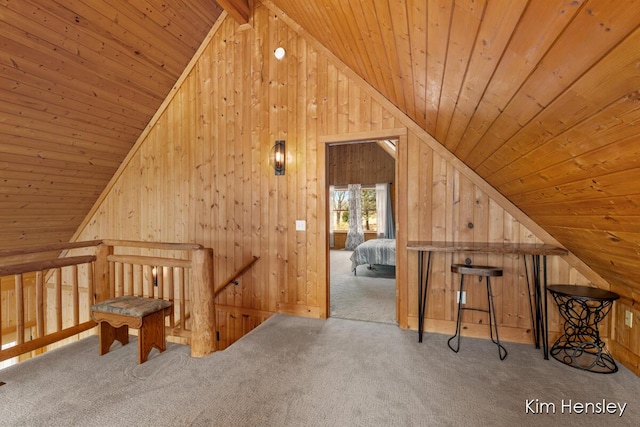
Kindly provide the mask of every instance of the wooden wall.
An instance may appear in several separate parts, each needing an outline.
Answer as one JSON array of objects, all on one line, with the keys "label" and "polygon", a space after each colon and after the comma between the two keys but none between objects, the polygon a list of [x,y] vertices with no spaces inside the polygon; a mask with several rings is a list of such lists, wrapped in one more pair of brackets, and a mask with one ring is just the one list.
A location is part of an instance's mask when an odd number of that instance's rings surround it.
[{"label": "wooden wall", "polygon": [[632,0],[610,2],[601,0],[489,1],[448,0],[379,0],[370,7],[362,7],[362,0],[324,0],[321,7],[300,0],[261,0],[266,4],[275,4],[272,11],[290,22],[298,31],[330,51],[398,109],[502,193],[601,277],[599,287],[619,293],[630,304],[640,304],[640,276],[638,272],[638,255],[640,204],[639,108],[640,2]]},{"label": "wooden wall", "polygon": [[[327,317],[327,202],[326,145],[332,142],[399,136],[396,166],[398,247],[397,281],[399,326],[415,328],[417,323],[417,256],[402,249],[409,239],[533,242],[541,241],[517,217],[522,214],[497,195],[490,196],[486,185],[451,157],[433,149],[430,137],[415,127],[330,55],[304,39],[262,4],[257,4],[250,28],[240,31],[231,19],[224,20],[192,69],[184,77],[163,113],[133,150],[75,237],[80,240],[98,238],[119,238],[200,243],[214,249],[214,279],[218,283],[254,254],[261,257],[236,287],[232,287],[217,298],[221,348],[227,346],[275,312],[314,317]],[[505,339],[531,342],[529,312],[520,258],[512,256],[490,257],[477,255],[473,262],[487,262],[505,267],[507,273],[496,285],[501,333]],[[453,329],[454,279],[446,267],[457,258],[441,255],[435,258],[434,277],[427,313],[429,330],[450,333]],[[552,259],[550,269],[552,282],[587,283],[584,276],[562,259]],[[275,177],[268,160],[270,149],[277,138],[287,140],[287,175]],[[471,333],[487,336],[478,318],[470,318]],[[286,59],[277,62],[272,53],[278,45],[287,49]],[[306,220],[306,231],[295,231],[295,220]]]},{"label": "wooden wall", "polygon": [[[344,249],[346,244],[347,235],[347,231],[334,231],[334,245],[329,248],[332,249]],[[377,232],[365,232],[364,237],[365,241],[377,238]]]},{"label": "wooden wall", "polygon": [[347,144],[334,145],[329,147],[327,163],[329,182],[332,185],[362,184],[393,183],[395,176],[395,160],[373,141],[367,143]]}]

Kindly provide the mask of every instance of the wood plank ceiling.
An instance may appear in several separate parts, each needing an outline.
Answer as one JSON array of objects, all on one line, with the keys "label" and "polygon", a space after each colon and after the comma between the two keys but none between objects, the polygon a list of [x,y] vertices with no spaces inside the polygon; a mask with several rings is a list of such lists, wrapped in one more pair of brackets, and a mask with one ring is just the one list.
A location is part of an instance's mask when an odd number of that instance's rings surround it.
[{"label": "wood plank ceiling", "polygon": [[[305,30],[612,284],[640,288],[640,2],[632,0],[376,0],[259,0],[277,6]],[[167,94],[222,10],[211,0],[170,1],[0,0],[0,246],[19,246],[39,242],[64,241],[70,237]],[[249,1],[224,0],[232,17],[243,23]]]},{"label": "wood plank ceiling", "polygon": [[1,0],[0,9],[0,247],[14,247],[51,242],[68,241],[181,74],[223,10],[212,0],[171,1],[149,0],[128,1],[124,0],[95,1],[91,0]]},{"label": "wood plank ceiling", "polygon": [[327,0],[321,1],[271,0],[280,9],[503,194],[610,283],[640,290],[640,2],[632,0],[612,1],[604,0],[433,0]]}]

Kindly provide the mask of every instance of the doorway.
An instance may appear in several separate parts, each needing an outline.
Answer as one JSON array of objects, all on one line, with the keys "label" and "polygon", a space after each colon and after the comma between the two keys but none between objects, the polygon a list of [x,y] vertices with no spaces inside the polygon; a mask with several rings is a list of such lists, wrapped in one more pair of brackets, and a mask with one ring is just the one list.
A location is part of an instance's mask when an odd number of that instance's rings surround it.
[{"label": "doorway", "polygon": [[[387,224],[394,219],[396,162],[397,139],[386,138],[332,143],[327,144],[326,153],[328,194],[326,210],[328,219],[327,238],[329,248],[327,260],[328,278],[327,292],[328,316],[347,319],[382,323],[397,324],[396,301],[396,269],[394,263],[385,261],[381,264],[356,265],[352,261],[353,250],[359,242],[349,241],[353,232],[353,210],[349,210],[349,196],[358,195],[360,209],[357,223],[362,225],[362,238],[369,244],[395,238],[395,226]],[[386,202],[389,206],[390,216],[378,211]]]}]

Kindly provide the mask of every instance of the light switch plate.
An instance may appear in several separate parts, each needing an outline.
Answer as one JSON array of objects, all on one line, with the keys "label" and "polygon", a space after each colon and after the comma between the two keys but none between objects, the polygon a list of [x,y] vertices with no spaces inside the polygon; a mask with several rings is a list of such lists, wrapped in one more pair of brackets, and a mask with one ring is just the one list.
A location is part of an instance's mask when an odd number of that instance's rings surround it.
[{"label": "light switch plate", "polygon": [[306,229],[306,221],[304,220],[296,220],[296,231],[305,231]]},{"label": "light switch plate", "polygon": [[[461,302],[463,305],[466,304],[466,291],[463,291],[462,294],[462,300]],[[460,301],[460,291],[457,291],[457,296],[456,303],[459,303]]]}]

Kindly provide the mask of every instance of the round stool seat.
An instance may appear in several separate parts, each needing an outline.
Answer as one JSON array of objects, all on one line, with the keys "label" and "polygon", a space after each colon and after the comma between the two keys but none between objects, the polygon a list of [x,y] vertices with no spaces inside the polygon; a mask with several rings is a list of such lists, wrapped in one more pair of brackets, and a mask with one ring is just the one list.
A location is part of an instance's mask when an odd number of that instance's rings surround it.
[{"label": "round stool seat", "polygon": [[485,266],[468,265],[460,264],[451,264],[451,272],[466,275],[470,275],[487,276],[496,277],[503,276],[503,270],[497,267]]}]

